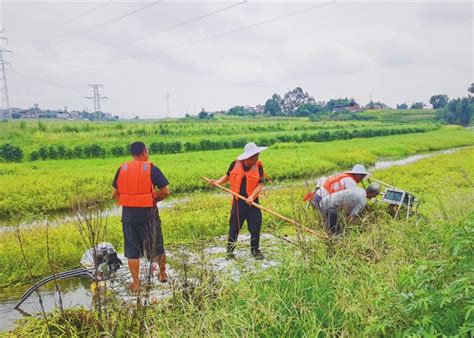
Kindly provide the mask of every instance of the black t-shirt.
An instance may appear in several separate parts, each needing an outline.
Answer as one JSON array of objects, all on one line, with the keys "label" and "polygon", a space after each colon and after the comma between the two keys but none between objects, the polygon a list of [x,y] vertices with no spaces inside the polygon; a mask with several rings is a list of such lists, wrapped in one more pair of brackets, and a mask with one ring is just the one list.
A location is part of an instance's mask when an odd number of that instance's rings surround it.
[{"label": "black t-shirt", "polygon": [[[246,177],[244,176],[241,183],[240,190],[239,194],[243,196],[244,197],[248,197],[246,185]],[[260,181],[259,183],[264,183],[264,173],[263,166],[258,166]],[[233,169],[234,168],[237,161],[233,161],[230,165],[228,170],[226,174],[228,176],[230,176],[230,174]],[[251,168],[244,165],[243,168],[245,172],[249,171]],[[255,203],[258,203],[258,197],[255,201]],[[243,201],[242,201],[242,202],[246,203]],[[241,201],[240,199],[239,202]]]},{"label": "black t-shirt", "polygon": [[[149,208],[147,207],[122,207],[122,223],[143,224],[149,222],[151,216],[155,209],[154,207]],[[152,183],[156,188],[161,189],[165,187],[169,184],[166,178],[159,168],[153,165],[151,171],[151,175]],[[113,181],[112,186],[117,189],[117,182],[121,168],[120,166],[116,173]]]}]

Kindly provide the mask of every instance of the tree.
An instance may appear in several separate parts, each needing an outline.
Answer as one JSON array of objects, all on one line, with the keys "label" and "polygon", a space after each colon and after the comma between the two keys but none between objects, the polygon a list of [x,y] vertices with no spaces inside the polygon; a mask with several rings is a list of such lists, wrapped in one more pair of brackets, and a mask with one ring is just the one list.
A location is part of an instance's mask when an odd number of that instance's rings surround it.
[{"label": "tree", "polygon": [[416,102],[412,104],[410,108],[411,109],[423,109],[426,105],[422,102]]},{"label": "tree", "polygon": [[472,119],[472,116],[474,112],[474,101],[468,97],[464,97],[450,100],[444,108],[437,114],[437,118],[445,121],[450,124],[457,124],[465,126],[469,125]]},{"label": "tree", "polygon": [[436,109],[444,108],[447,104],[449,99],[447,95],[443,94],[438,94],[440,95],[433,95],[430,99],[430,104],[432,104],[433,108]]},{"label": "tree", "polygon": [[293,115],[300,106],[304,104],[308,104],[315,103],[315,99],[306,92],[305,93],[301,87],[297,87],[294,89],[286,93],[280,103],[282,111],[287,115]]},{"label": "tree", "polygon": [[255,115],[254,113],[249,111],[242,106],[234,106],[228,110],[227,114],[231,115],[240,116],[251,116]]},{"label": "tree", "polygon": [[460,124],[464,126],[468,126],[471,122],[472,116],[474,109],[474,103],[468,98],[462,98],[460,102],[458,104],[459,116],[459,120]]},{"label": "tree", "polygon": [[201,119],[210,119],[214,117],[214,114],[213,113],[209,113],[204,110],[204,109],[203,107],[201,111],[198,115],[198,118]]},{"label": "tree", "polygon": [[[315,103],[309,103],[299,106],[295,113],[296,116],[302,117],[306,117],[311,115],[316,115],[315,116],[319,115],[323,112],[324,108],[320,105]],[[313,116],[313,120],[314,119],[316,118]]]},{"label": "tree", "polygon": [[355,104],[355,100],[353,98],[349,99],[346,97],[347,98],[330,99],[326,104],[326,108],[325,106],[326,111],[331,111],[337,106],[347,106],[354,102]]},{"label": "tree", "polygon": [[277,93],[273,94],[271,98],[266,101],[264,108],[265,113],[269,113],[272,116],[276,116],[281,114],[281,98]]},{"label": "tree", "polygon": [[400,110],[404,110],[409,108],[409,106],[405,103],[401,103],[403,104],[398,105],[400,104],[397,104],[397,109]]}]

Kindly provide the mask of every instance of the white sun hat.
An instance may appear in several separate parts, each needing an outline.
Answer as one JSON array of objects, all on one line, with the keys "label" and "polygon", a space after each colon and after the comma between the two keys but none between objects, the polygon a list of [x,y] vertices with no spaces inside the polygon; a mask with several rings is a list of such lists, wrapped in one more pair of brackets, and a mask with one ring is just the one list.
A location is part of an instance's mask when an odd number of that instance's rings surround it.
[{"label": "white sun hat", "polygon": [[244,160],[249,158],[269,148],[267,147],[258,147],[255,143],[251,142],[252,143],[247,143],[244,148],[244,153],[243,153],[237,157],[237,160]]},{"label": "white sun hat", "polygon": [[360,164],[356,164],[352,169],[351,171],[347,171],[346,173],[351,174],[366,175],[370,175],[370,173],[366,171],[365,167],[364,166]]}]

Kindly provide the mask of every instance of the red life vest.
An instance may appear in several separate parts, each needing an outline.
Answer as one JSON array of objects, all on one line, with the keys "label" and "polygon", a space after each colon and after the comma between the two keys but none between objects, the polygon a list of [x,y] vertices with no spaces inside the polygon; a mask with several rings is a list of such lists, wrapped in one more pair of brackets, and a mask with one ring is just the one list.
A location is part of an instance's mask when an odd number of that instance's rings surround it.
[{"label": "red life vest", "polygon": [[259,172],[259,167],[263,166],[261,162],[259,161],[255,164],[246,172],[244,170],[244,166],[242,161],[236,160],[234,167],[230,173],[230,186],[231,190],[235,192],[240,194],[241,183],[243,178],[246,177],[246,188],[247,196],[251,195],[258,185],[261,179]]},{"label": "red life vest", "polygon": [[350,174],[346,173],[342,173],[330,177],[327,179],[323,185],[323,188],[330,194],[346,189],[346,188],[342,180],[346,178],[355,178]]},{"label": "red life vest", "polygon": [[131,207],[155,207],[154,192],[154,188],[151,177],[151,169],[154,164],[150,162],[138,161],[133,160],[129,162],[122,164],[117,182],[117,184],[119,195],[119,199],[118,204],[122,206]]}]

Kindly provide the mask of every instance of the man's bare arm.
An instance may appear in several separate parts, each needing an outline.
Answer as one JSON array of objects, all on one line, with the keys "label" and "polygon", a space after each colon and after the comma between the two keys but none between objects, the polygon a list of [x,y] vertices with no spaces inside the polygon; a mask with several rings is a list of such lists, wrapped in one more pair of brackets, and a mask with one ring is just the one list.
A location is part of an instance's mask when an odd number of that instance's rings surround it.
[{"label": "man's bare arm", "polygon": [[157,202],[163,201],[165,199],[169,196],[170,196],[169,186],[167,185],[159,190],[159,192],[156,197],[155,200]]},{"label": "man's bare arm", "polygon": [[217,184],[222,185],[226,183],[230,180],[230,177],[226,175],[223,176],[217,180],[215,180],[211,179],[209,183],[211,185],[215,185]]},{"label": "man's bare arm", "polygon": [[263,183],[259,183],[255,189],[252,193],[247,199],[247,203],[250,205],[254,202],[255,198],[261,193],[264,188],[264,184]]},{"label": "man's bare arm", "polygon": [[112,196],[117,202],[119,201],[119,197],[120,195],[118,189],[114,188],[114,190]]}]

